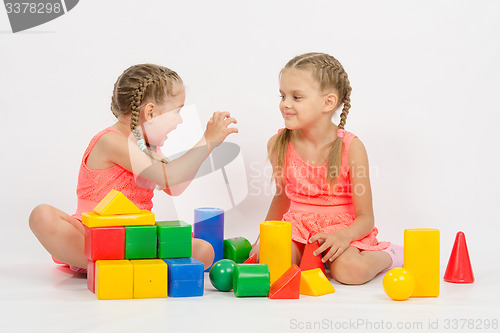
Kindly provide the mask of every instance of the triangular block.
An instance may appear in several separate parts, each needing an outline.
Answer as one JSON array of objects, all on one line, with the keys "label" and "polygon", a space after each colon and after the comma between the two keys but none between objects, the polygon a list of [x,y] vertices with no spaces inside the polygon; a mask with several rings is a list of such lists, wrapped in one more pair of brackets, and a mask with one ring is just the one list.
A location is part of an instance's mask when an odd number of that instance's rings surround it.
[{"label": "triangular block", "polygon": [[248,258],[248,259],[243,262],[243,264],[253,264],[257,263],[257,253],[255,253]]},{"label": "triangular block", "polygon": [[115,215],[132,214],[136,214],[140,213],[140,209],[122,193],[114,189],[112,189],[97,205],[94,209],[94,213],[101,215]]},{"label": "triangular block", "polygon": [[334,293],[335,289],[320,269],[316,267],[316,269],[304,271],[301,272],[300,293],[306,295],[315,296],[319,296],[327,294]]},{"label": "triangular block", "polygon": [[300,295],[301,270],[298,266],[294,264],[277,280],[271,285],[269,294],[269,298],[274,299],[298,299]]},{"label": "triangular block", "polygon": [[444,275],[444,279],[446,282],[459,283],[474,283],[474,277],[470,260],[467,247],[465,236],[463,232],[458,232],[455,241],[450,257],[445,274]]},{"label": "triangular block", "polygon": [[319,244],[317,240],[316,242],[312,243],[306,243],[300,264],[300,269],[303,271],[319,268],[321,269],[324,275],[326,275],[324,264],[322,261],[322,257],[321,253],[316,256],[312,253],[319,248]]}]

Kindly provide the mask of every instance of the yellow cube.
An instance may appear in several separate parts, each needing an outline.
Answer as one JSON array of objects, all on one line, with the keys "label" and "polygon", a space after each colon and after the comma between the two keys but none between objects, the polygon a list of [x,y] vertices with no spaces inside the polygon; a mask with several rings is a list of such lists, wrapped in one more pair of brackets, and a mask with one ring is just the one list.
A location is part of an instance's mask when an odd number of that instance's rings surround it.
[{"label": "yellow cube", "polygon": [[151,259],[149,260],[131,260],[134,270],[134,292],[133,298],[163,298],[167,297],[168,283],[168,266],[162,259]]},{"label": "yellow cube", "polygon": [[303,271],[301,273],[300,290],[300,294],[312,296],[319,296],[336,292],[333,286],[326,277],[320,268],[315,268],[315,269]]},{"label": "yellow cube", "polygon": [[94,212],[86,212],[82,213],[82,223],[90,228],[95,227],[127,226],[146,225],[155,225],[155,217],[153,213],[147,210],[142,210],[137,214],[115,215],[110,215],[104,216],[97,214]]},{"label": "yellow cube", "polygon": [[140,213],[140,209],[130,200],[123,194],[119,191],[112,189],[98,204],[94,209],[94,212],[100,215],[105,215],[128,214],[135,214]]},{"label": "yellow cube", "polygon": [[95,293],[100,300],[107,299],[131,299],[133,296],[133,267],[129,260],[97,260],[95,266]]},{"label": "yellow cube", "polygon": [[416,285],[411,297],[435,297],[439,296],[440,286],[440,237],[439,230],[435,229],[406,229],[404,232],[404,268],[413,273]]}]

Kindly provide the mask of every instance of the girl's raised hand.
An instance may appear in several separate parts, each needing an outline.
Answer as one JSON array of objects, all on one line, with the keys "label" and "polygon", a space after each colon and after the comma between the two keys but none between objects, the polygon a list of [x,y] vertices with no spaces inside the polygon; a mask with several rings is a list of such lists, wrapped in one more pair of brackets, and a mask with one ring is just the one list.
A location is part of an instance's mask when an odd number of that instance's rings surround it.
[{"label": "girl's raised hand", "polygon": [[317,250],[313,252],[314,256],[320,254],[329,248],[331,249],[323,256],[322,261],[325,262],[329,261],[333,262],[337,258],[348,248],[351,241],[341,230],[335,232],[329,233],[320,233],[313,235],[315,236],[310,237],[309,242],[312,243],[318,240],[321,245]]},{"label": "girl's raised hand", "polygon": [[211,118],[207,123],[206,130],[204,136],[207,143],[210,151],[222,143],[228,135],[232,133],[238,133],[238,129],[234,127],[227,127],[231,124],[236,124],[237,122],[235,118],[230,116],[230,112],[215,112]]}]

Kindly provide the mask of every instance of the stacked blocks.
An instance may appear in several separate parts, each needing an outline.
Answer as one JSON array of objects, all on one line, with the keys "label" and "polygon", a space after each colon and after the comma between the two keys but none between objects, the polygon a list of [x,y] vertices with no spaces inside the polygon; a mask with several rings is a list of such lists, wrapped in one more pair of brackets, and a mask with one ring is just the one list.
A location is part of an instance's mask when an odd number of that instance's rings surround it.
[{"label": "stacked blocks", "polygon": [[252,247],[251,243],[243,237],[235,237],[237,238],[232,238],[224,240],[223,245],[223,258],[232,260],[237,263],[242,263],[248,259],[250,251],[251,251]]},{"label": "stacked blocks", "polygon": [[233,288],[234,292],[237,297],[264,297],[268,296],[270,288],[270,272],[268,266],[265,264],[237,264],[234,272],[233,281]]},{"label": "stacked blocks", "polygon": [[201,262],[193,258],[176,258],[172,259],[164,259],[164,261],[168,266],[168,296],[173,297],[179,297],[202,296],[204,289],[204,264]]},{"label": "stacked blocks", "polygon": [[157,221],[156,225],[158,233],[158,258],[184,258],[191,257],[192,251],[192,226],[186,222],[180,221]]},{"label": "stacked blocks", "polygon": [[[191,245],[192,241],[191,226],[181,221],[162,221],[155,223],[153,213],[138,208],[119,191],[112,190],[96,207],[92,213],[83,213],[82,218],[85,228],[85,253],[88,259],[87,272],[87,283],[88,289],[95,293],[99,299],[114,299],[166,297],[170,293],[168,286],[173,286],[173,294],[183,296],[182,292],[176,292],[177,285],[188,291],[189,296],[199,295],[203,293],[203,263],[188,259],[174,259],[190,261],[188,263],[171,263],[176,266],[171,277],[169,273],[170,267],[161,259],[168,258],[179,258],[191,256]],[[202,273],[200,277],[200,264]]]}]

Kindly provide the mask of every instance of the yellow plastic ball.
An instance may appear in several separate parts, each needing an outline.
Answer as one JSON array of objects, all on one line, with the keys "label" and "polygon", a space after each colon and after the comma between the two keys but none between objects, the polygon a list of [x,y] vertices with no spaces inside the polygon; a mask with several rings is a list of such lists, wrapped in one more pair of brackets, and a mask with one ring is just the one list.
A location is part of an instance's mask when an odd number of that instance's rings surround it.
[{"label": "yellow plastic ball", "polygon": [[391,298],[399,301],[408,299],[411,296],[415,289],[416,282],[413,274],[404,268],[402,267],[400,268],[395,268],[388,271],[385,275],[383,279],[383,286],[386,294]]}]

